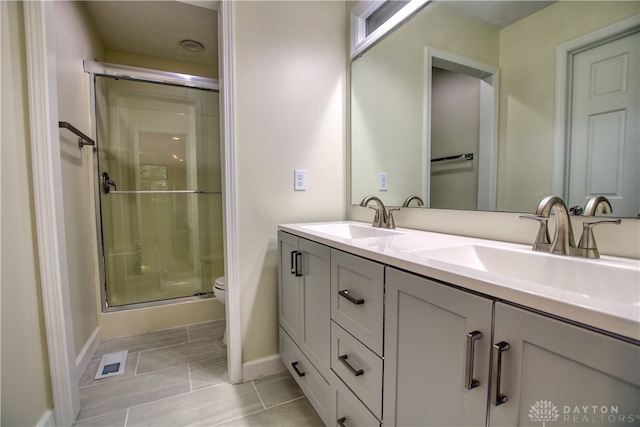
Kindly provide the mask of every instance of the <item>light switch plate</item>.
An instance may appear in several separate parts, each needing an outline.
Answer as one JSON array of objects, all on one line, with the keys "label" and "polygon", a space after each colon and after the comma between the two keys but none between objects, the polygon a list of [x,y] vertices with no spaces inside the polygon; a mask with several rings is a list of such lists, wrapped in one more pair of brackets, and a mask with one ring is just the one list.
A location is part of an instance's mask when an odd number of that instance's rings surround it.
[{"label": "light switch plate", "polygon": [[388,174],[383,172],[382,172],[380,173],[379,174],[379,184],[378,182],[379,191],[387,191],[388,189]]},{"label": "light switch plate", "polygon": [[306,189],[306,170],[294,170],[294,190],[297,191],[305,191]]}]

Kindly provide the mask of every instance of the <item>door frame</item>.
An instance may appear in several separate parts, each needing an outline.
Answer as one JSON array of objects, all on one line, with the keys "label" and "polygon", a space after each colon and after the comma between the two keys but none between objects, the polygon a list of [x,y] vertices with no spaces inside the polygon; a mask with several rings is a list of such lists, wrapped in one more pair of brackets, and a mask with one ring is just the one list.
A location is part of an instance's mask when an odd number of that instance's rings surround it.
[{"label": "door frame", "polygon": [[424,130],[423,176],[422,181],[425,186],[425,207],[430,206],[430,180],[431,166],[430,162],[431,136],[432,67],[441,68],[480,79],[480,119],[479,138],[477,162],[478,166],[478,189],[477,206],[478,210],[495,210],[496,201],[498,131],[499,97],[499,69],[471,59],[430,47],[426,47],[424,51],[425,62],[424,75],[424,103],[425,107]]},{"label": "door frame", "polygon": [[636,14],[629,17],[556,46],[555,94],[554,109],[555,113],[554,122],[554,130],[552,172],[552,193],[560,196],[565,200],[568,196],[568,182],[570,139],[571,104],[573,80],[573,59],[576,54],[610,41],[626,36],[640,29],[640,14]]},{"label": "door frame", "polygon": [[[24,15],[27,70],[27,85],[29,93],[29,119],[33,168],[35,217],[43,302],[43,310],[48,350],[55,425],[72,426],[80,410],[78,380],[68,286],[67,257],[61,179],[60,146],[58,130],[57,83],[56,73],[55,18],[53,1],[24,2]],[[233,384],[242,382],[242,345],[239,279],[236,180],[234,63],[233,48],[233,2],[219,2],[218,7],[222,83],[221,94],[221,124],[224,170],[225,253],[227,282],[228,356],[228,375]]]}]

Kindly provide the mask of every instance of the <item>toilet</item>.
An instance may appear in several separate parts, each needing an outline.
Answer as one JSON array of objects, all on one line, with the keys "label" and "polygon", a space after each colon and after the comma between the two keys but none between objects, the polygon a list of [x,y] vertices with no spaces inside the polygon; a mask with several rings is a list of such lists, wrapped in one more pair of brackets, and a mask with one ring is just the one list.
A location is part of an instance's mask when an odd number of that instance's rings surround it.
[{"label": "toilet", "polygon": [[[226,305],[226,276],[216,278],[214,283],[213,290],[214,296],[219,303]],[[225,331],[223,337],[223,342],[226,346],[227,342],[227,334],[228,326],[226,326]]]}]

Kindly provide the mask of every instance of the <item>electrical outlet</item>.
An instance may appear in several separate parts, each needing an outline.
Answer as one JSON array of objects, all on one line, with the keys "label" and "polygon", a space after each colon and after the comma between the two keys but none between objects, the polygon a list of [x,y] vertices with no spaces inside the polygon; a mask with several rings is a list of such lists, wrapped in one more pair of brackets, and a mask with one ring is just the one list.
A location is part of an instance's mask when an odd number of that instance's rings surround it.
[{"label": "electrical outlet", "polygon": [[378,185],[379,189],[379,191],[387,191],[388,189],[388,175],[387,173],[381,172],[378,177],[379,179]]},{"label": "electrical outlet", "polygon": [[306,189],[306,170],[294,170],[294,190],[297,191],[305,191]]}]

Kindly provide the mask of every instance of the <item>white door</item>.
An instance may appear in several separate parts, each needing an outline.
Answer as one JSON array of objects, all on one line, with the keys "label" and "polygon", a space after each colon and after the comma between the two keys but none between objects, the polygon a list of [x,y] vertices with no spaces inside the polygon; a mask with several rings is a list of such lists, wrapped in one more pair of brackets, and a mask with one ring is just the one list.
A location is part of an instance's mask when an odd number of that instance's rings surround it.
[{"label": "white door", "polygon": [[569,206],[583,206],[588,198],[594,195],[604,195],[611,201],[614,216],[637,217],[640,212],[640,142],[640,93],[639,74],[640,32],[632,34],[576,54],[573,61],[572,113],[571,117],[569,192]]}]

